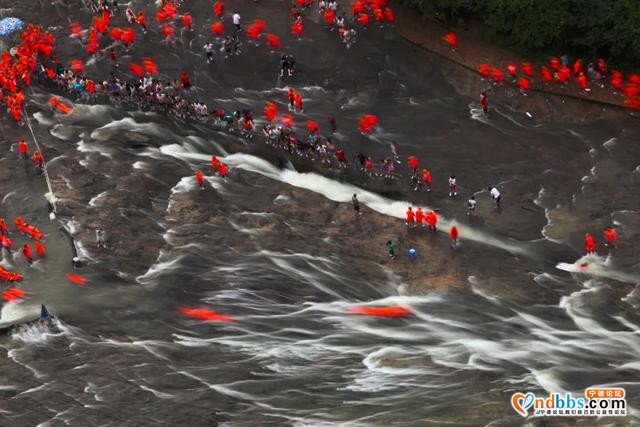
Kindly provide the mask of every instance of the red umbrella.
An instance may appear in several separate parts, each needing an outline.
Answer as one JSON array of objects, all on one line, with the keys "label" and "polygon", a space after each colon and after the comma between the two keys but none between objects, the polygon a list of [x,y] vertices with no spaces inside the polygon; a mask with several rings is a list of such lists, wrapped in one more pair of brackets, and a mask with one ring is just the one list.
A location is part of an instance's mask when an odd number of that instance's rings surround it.
[{"label": "red umbrella", "polygon": [[264,108],[264,114],[266,118],[269,122],[273,122],[276,118],[278,114],[278,109],[277,105],[272,102],[267,102],[267,103]]},{"label": "red umbrella", "polygon": [[365,27],[369,24],[370,20],[369,19],[369,15],[365,13],[362,13],[358,15],[358,22],[359,22],[361,26]]},{"label": "red umbrella", "polygon": [[531,89],[531,81],[525,78],[521,78],[517,80],[517,85],[521,90],[525,92]]},{"label": "red umbrella", "polygon": [[211,26],[211,32],[217,36],[221,36],[224,32],[224,27],[222,23],[220,22],[214,22]]},{"label": "red umbrella", "polygon": [[174,33],[174,30],[172,26],[170,25],[166,25],[162,27],[161,26],[161,31],[164,37],[167,38],[173,37]]},{"label": "red umbrella", "polygon": [[525,75],[529,77],[533,77],[533,67],[531,64],[527,63],[523,63],[521,66],[522,69]]},{"label": "red umbrella", "polygon": [[143,66],[146,72],[151,75],[155,75],[158,74],[158,70],[157,66],[154,61],[150,58],[144,58],[143,61]]},{"label": "red umbrella", "polygon": [[77,74],[82,74],[84,70],[84,65],[82,61],[77,59],[71,61],[71,65],[70,67],[73,72]]},{"label": "red umbrella", "polygon": [[300,37],[303,35],[304,29],[303,24],[300,22],[296,22],[291,25],[291,34],[295,36]]},{"label": "red umbrella", "polygon": [[121,39],[122,37],[123,31],[119,28],[115,27],[110,30],[110,38],[111,36],[112,40],[117,41]]},{"label": "red umbrella", "polygon": [[279,37],[276,36],[272,34],[267,34],[266,38],[267,42],[267,45],[272,49],[278,49],[282,46],[281,45]]},{"label": "red umbrella", "polygon": [[314,121],[309,121],[308,120],[307,125],[308,132],[313,134],[318,132],[319,131],[319,127],[317,123]]},{"label": "red umbrella", "polygon": [[492,68],[487,64],[480,64],[479,68],[479,72],[482,76],[483,78],[487,78],[491,76]]},{"label": "red umbrella", "polygon": [[281,123],[288,128],[292,128],[294,124],[294,120],[292,115],[290,114],[284,114],[281,119]]},{"label": "red umbrella", "polygon": [[448,32],[444,37],[444,40],[446,44],[450,46],[452,48],[456,48],[457,46],[457,39],[456,35],[452,32]]},{"label": "red umbrella", "polygon": [[182,16],[182,23],[183,27],[187,28],[191,28],[192,26],[192,18],[190,14],[188,13],[187,13]]}]

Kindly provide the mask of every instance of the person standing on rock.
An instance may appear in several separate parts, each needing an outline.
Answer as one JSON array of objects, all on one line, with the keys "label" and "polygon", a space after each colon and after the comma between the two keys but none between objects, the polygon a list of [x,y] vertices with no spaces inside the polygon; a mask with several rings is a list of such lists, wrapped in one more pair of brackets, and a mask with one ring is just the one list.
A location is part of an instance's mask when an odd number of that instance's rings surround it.
[{"label": "person standing on rock", "polygon": [[99,226],[96,230],[96,243],[97,247],[101,247],[103,248],[105,247],[104,234],[104,230],[100,227]]},{"label": "person standing on rock", "polygon": [[27,159],[28,155],[28,149],[26,141],[24,139],[20,139],[18,146],[20,155],[23,159]]},{"label": "person standing on rock", "polygon": [[415,223],[415,215],[412,209],[412,207],[408,207],[408,209],[406,212],[406,224],[407,226],[414,225]]},{"label": "person standing on rock", "polygon": [[23,245],[22,252],[26,260],[30,263],[33,261],[32,252],[30,246],[26,243]]},{"label": "person standing on rock", "polygon": [[437,230],[437,226],[436,228],[437,222],[437,216],[435,212],[433,211],[429,211],[426,215],[426,220],[428,227],[428,229],[435,233]]},{"label": "person standing on rock", "polygon": [[469,199],[467,203],[468,210],[467,215],[474,215],[475,213],[477,203],[475,199],[475,196],[472,195]]},{"label": "person standing on rock", "polygon": [[457,183],[455,175],[451,175],[449,178],[449,197],[457,196]]},{"label": "person standing on rock", "polygon": [[455,226],[451,226],[449,233],[450,237],[452,241],[452,247],[455,248],[457,247],[459,232],[458,228],[454,225]]},{"label": "person standing on rock", "polygon": [[604,231],[604,236],[607,241],[609,246],[615,249],[617,246],[616,247],[617,238],[617,234],[614,228],[611,227],[607,227]]},{"label": "person standing on rock", "polygon": [[38,168],[42,171],[44,168],[44,160],[40,152],[39,151],[35,151],[33,155],[33,160],[37,167]]},{"label": "person standing on rock", "polygon": [[360,211],[359,199],[358,201],[357,196],[355,193],[354,193],[352,197],[352,202],[354,211],[356,215],[356,217],[362,214]]},{"label": "person standing on rock", "polygon": [[420,206],[415,213],[415,222],[417,227],[422,227],[423,225],[424,215],[423,211]]},{"label": "person standing on rock", "polygon": [[431,192],[432,178],[431,172],[426,168],[424,168],[422,173],[422,177],[424,189],[427,192]]},{"label": "person standing on rock", "polygon": [[487,97],[486,92],[483,91],[480,96],[480,99],[483,111],[485,115],[488,115],[489,113],[489,102]]},{"label": "person standing on rock", "polygon": [[489,186],[488,189],[493,200],[495,204],[496,209],[500,208],[500,204],[501,194],[497,189],[498,188]]},{"label": "person standing on rock", "polygon": [[396,259],[395,251],[395,247],[394,243],[390,240],[386,243],[388,250],[390,259]]}]

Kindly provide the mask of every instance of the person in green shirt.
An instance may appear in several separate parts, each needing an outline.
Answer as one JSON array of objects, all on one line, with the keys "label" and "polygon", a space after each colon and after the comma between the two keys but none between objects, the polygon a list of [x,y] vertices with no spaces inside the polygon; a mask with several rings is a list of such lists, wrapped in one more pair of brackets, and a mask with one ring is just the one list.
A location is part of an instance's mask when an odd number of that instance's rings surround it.
[{"label": "person in green shirt", "polygon": [[396,259],[395,251],[395,247],[394,243],[390,240],[387,242],[387,246],[389,253],[389,257],[392,259]]}]

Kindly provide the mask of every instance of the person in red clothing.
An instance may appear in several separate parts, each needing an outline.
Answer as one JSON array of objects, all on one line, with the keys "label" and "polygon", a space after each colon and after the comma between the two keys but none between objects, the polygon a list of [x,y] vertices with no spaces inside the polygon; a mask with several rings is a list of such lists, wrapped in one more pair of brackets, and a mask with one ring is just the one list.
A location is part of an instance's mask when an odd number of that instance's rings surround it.
[{"label": "person in red clothing", "polygon": [[198,170],[195,174],[196,180],[200,188],[203,188],[204,184],[204,176],[202,172]]},{"label": "person in red clothing", "polygon": [[27,261],[30,263],[33,261],[31,247],[26,243],[23,245],[22,252]]},{"label": "person in red clothing", "polygon": [[406,213],[406,225],[411,225],[415,223],[415,215],[413,209],[412,211],[412,207],[408,207],[408,209]]},{"label": "person in red clothing", "polygon": [[214,170],[214,172],[218,170],[220,162],[216,156],[212,156],[211,161],[212,166]]},{"label": "person in red clothing", "polygon": [[28,155],[28,149],[26,141],[23,139],[21,139],[18,144],[19,151],[20,155],[23,159],[26,159]]},{"label": "person in red clothing", "polygon": [[180,79],[182,86],[185,90],[188,90],[191,86],[190,78],[188,73],[186,71],[182,71],[182,72],[180,75]]},{"label": "person in red clothing", "polygon": [[136,23],[142,26],[143,30],[143,32],[146,32],[147,30],[147,20],[145,14],[141,11],[140,11],[137,16],[136,19]]},{"label": "person in red clothing", "polygon": [[613,248],[616,248],[617,236],[615,229],[611,227],[607,227],[604,231],[604,235],[606,240],[607,240],[609,246]]},{"label": "person in red clothing", "polygon": [[43,169],[44,165],[44,160],[40,152],[39,151],[35,151],[33,154],[33,159],[35,163],[38,168]]},{"label": "person in red clothing", "polygon": [[228,173],[228,168],[224,163],[220,163],[218,170],[218,174],[219,173],[221,177],[226,178]]},{"label": "person in red clothing", "polygon": [[587,254],[591,254],[595,253],[596,248],[596,244],[595,240],[591,234],[587,233],[585,235],[585,247]]},{"label": "person in red clothing", "polygon": [[44,246],[40,241],[36,241],[35,246],[36,251],[39,257],[44,257],[46,253],[45,247]]},{"label": "person in red clothing", "polygon": [[488,115],[489,111],[489,103],[488,98],[486,94],[487,93],[483,91],[480,96],[480,99],[483,111],[485,115]]},{"label": "person in red clothing", "polygon": [[452,226],[451,227],[449,232],[450,238],[451,238],[453,247],[456,247],[458,242],[459,231],[457,227],[454,225]]},{"label": "person in red clothing", "polygon": [[428,169],[424,168],[422,174],[422,178],[425,191],[430,192],[431,192],[432,177],[431,173]]},{"label": "person in red clothing", "polygon": [[419,226],[423,226],[424,215],[423,210],[419,207],[415,213],[415,218],[416,226],[421,227]]},{"label": "person in red clothing", "polygon": [[13,245],[13,242],[8,237],[4,236],[0,236],[0,240],[1,246],[6,249],[10,253]]},{"label": "person in red clothing", "polygon": [[0,218],[0,232],[2,235],[6,235],[8,233],[8,229],[5,220],[2,218]]},{"label": "person in red clothing", "polygon": [[435,212],[433,211],[429,211],[426,215],[426,220],[428,227],[428,229],[434,232],[438,231],[437,230],[437,226],[436,228],[437,222],[437,216]]}]

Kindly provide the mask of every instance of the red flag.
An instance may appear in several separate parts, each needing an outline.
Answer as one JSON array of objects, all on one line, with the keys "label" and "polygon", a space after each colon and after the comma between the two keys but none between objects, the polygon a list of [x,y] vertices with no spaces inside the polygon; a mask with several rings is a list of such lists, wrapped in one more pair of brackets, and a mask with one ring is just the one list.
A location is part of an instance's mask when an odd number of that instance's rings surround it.
[{"label": "red flag", "polygon": [[221,36],[224,32],[224,27],[222,23],[220,22],[214,22],[211,26],[211,32],[217,36]]},{"label": "red flag", "polygon": [[220,314],[214,311],[210,310],[206,308],[184,307],[179,308],[180,313],[187,317],[188,317],[204,321],[213,321],[217,322],[228,323],[233,321],[233,317],[225,315]]},{"label": "red flag", "polygon": [[144,72],[143,68],[139,65],[133,63],[129,66],[131,71],[135,76],[139,77],[143,77],[144,76]]},{"label": "red flag", "polygon": [[452,48],[456,48],[457,46],[457,39],[456,35],[452,32],[448,32],[444,37],[445,42]]},{"label": "red flag", "polygon": [[68,273],[67,272],[66,277],[71,283],[82,286],[86,284],[86,279],[83,277],[79,275]]}]

